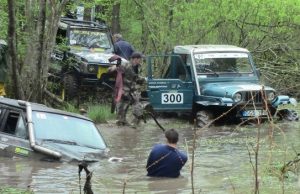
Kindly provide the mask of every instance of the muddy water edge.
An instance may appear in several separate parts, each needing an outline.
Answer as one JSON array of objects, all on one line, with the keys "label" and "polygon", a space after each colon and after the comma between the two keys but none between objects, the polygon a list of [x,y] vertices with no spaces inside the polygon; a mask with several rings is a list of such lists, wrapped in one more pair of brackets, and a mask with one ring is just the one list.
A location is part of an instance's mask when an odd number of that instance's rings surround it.
[{"label": "muddy water edge", "polygon": [[[196,138],[194,172],[193,176],[195,193],[253,193],[255,186],[255,179],[253,167],[255,167],[255,156],[254,151],[259,140],[258,161],[258,176],[260,193],[300,193],[300,182],[298,177],[300,166],[297,161],[297,155],[300,151],[300,122],[290,122],[272,124],[266,123],[258,126],[254,125],[240,126],[233,125],[197,130]],[[164,143],[165,139],[163,133],[151,120],[139,128],[117,127],[113,122],[97,125],[103,135],[110,149],[110,156],[122,158],[122,162],[111,162],[105,159],[100,162],[93,164],[89,169],[93,171],[92,184],[93,193],[171,193],[191,193],[191,160],[193,137],[194,137],[193,126],[186,121],[168,118],[159,121],[167,128],[177,128],[180,134],[179,149],[186,151],[190,158],[182,170],[180,179],[159,179],[147,177],[145,168],[147,157],[152,146],[157,143]],[[31,190],[35,193],[80,193],[84,186],[85,178],[83,173],[79,181],[78,166],[65,163],[54,163],[28,160],[19,158],[10,159],[6,158],[0,158],[0,187],[5,186]],[[290,161],[285,174],[281,174],[281,168]],[[258,131],[260,135],[257,139]]]}]

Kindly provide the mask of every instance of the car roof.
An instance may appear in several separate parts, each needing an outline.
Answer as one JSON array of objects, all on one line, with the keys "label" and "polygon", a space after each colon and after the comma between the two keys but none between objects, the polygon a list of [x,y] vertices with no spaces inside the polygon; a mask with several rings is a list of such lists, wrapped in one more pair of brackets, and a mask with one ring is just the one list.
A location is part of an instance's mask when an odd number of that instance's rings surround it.
[{"label": "car roof", "polygon": [[[82,119],[83,119],[87,120],[92,121],[92,120],[82,115],[61,110],[48,107],[46,105],[35,103],[30,102],[32,111],[37,111],[46,112],[63,115],[75,117]],[[20,105],[16,99],[12,99],[8,98],[0,97],[0,104],[4,104],[5,105],[14,107],[20,109],[26,110],[26,107],[22,105]]]},{"label": "car roof", "polygon": [[192,52],[196,53],[207,52],[217,52],[224,51],[243,52],[249,52],[247,49],[231,45],[217,45],[209,44],[207,45],[183,45],[175,46],[174,49],[174,53],[179,54],[191,54]]}]

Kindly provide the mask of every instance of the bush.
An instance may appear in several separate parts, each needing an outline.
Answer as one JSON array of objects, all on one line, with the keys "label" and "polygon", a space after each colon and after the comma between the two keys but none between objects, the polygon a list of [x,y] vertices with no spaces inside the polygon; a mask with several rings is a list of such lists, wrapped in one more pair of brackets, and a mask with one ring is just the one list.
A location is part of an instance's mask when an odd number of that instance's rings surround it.
[{"label": "bush", "polygon": [[88,108],[87,113],[88,117],[94,121],[94,122],[99,123],[103,123],[108,121],[106,120],[109,120],[114,119],[115,115],[111,113],[110,106],[106,105],[102,105],[101,104],[97,105],[88,105]]}]

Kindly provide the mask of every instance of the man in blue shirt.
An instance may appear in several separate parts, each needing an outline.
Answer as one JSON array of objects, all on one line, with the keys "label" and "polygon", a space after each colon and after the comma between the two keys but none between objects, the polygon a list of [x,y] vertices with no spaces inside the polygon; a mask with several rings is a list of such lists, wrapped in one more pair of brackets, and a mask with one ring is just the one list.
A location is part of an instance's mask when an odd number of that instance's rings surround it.
[{"label": "man in blue shirt", "polygon": [[114,34],[113,36],[114,46],[115,54],[121,56],[121,57],[127,59],[125,60],[129,60],[134,51],[134,49],[131,44],[126,41],[123,39],[121,34]]},{"label": "man in blue shirt", "polygon": [[149,155],[146,168],[148,172],[146,176],[157,177],[168,177],[175,178],[179,176],[180,175],[180,171],[185,164],[187,160],[187,155],[176,148],[179,136],[176,130],[172,129],[165,131],[165,136],[167,140],[167,144],[159,144],[154,146],[151,151]]}]

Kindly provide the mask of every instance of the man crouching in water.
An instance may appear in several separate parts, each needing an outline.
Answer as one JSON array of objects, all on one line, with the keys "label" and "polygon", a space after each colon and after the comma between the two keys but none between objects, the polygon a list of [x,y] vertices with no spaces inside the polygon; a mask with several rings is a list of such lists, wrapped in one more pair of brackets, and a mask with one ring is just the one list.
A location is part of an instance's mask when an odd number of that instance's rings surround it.
[{"label": "man crouching in water", "polygon": [[165,131],[165,136],[167,140],[167,144],[159,144],[154,146],[151,151],[149,155],[146,168],[148,172],[146,176],[157,177],[166,177],[175,178],[179,177],[180,173],[180,171],[185,164],[187,160],[187,155],[177,149],[177,144],[179,137],[179,136],[176,130],[172,129]]},{"label": "man crouching in water", "polygon": [[[136,52],[131,55],[130,62],[125,64],[121,63],[121,57],[115,55],[108,60],[111,62],[117,60],[117,65],[110,67],[108,71],[109,73],[116,72],[116,80],[114,92],[114,100],[116,104],[117,116],[117,125],[122,126],[127,125],[136,128],[140,121],[143,114],[143,106],[139,103],[140,97],[140,90],[139,92],[136,85],[145,83],[145,78],[143,78],[138,75],[140,66],[143,56],[141,53]],[[131,125],[126,119],[126,116],[128,109],[131,104],[134,118]]]}]

